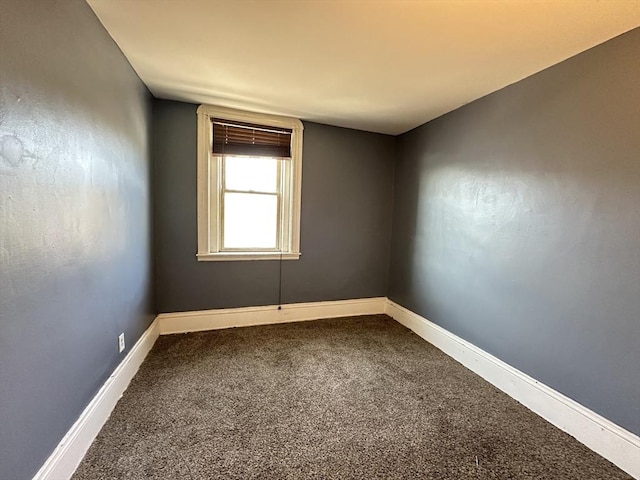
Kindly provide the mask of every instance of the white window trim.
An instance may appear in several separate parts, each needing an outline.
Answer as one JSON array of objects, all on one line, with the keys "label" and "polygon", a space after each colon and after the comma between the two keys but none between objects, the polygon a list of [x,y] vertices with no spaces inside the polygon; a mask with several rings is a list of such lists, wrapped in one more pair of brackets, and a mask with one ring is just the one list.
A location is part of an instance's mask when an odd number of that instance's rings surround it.
[{"label": "white window trim", "polygon": [[[197,164],[197,185],[198,261],[272,260],[293,260],[300,258],[300,215],[302,172],[302,139],[303,125],[301,121],[293,118],[249,112],[203,104],[197,110],[198,123]],[[219,252],[220,238],[211,232],[220,232],[219,209],[212,207],[211,195],[217,195],[219,181],[217,163],[212,161],[212,118],[220,118],[275,127],[292,129],[291,162],[291,176],[292,180],[291,197],[286,207],[291,208],[290,235],[290,251],[248,252]]]}]

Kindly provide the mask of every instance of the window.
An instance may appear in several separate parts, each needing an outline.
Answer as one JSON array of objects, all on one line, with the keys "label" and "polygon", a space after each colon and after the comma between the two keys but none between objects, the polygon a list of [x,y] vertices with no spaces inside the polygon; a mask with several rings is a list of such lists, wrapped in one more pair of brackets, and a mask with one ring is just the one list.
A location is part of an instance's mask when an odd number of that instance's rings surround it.
[{"label": "window", "polygon": [[303,124],[298,119],[246,112],[202,104],[198,110],[198,261],[231,260],[296,259],[300,257],[299,238]]}]

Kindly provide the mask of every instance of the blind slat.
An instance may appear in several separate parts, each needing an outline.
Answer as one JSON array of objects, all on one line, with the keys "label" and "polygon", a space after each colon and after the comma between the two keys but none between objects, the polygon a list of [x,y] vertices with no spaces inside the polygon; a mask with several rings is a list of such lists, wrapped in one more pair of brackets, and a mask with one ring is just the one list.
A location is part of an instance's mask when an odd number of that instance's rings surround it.
[{"label": "blind slat", "polygon": [[292,130],[288,129],[245,123],[222,119],[212,119],[213,127],[213,153],[224,154],[259,156],[282,157],[291,157],[291,140]]}]

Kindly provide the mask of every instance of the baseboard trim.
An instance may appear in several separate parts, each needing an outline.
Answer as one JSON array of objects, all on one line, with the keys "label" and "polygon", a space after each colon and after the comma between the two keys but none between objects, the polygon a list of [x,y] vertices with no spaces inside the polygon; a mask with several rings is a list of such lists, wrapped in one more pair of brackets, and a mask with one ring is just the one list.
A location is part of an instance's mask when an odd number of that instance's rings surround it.
[{"label": "baseboard trim", "polygon": [[482,377],[549,422],[567,433],[635,478],[640,478],[640,437],[626,430],[569,398],[520,371],[454,334],[390,300],[388,300],[386,310],[387,314],[439,349]]},{"label": "baseboard trim", "polygon": [[379,314],[385,313],[387,298],[383,297],[305,303],[283,304],[279,310],[277,305],[198,311],[170,313],[165,313],[158,315],[160,335],[202,331],[229,328],[293,322],[347,316]]},{"label": "baseboard trim", "polygon": [[69,479],[72,475],[113,410],[115,406],[159,336],[158,323],[155,319],[150,326],[140,338],[106,381],[101,388],[63,438],[50,456],[32,480],[60,480]]},{"label": "baseboard trim", "polygon": [[135,374],[160,335],[239,327],[293,322],[336,317],[385,313],[500,389],[551,423],[569,434],[634,477],[640,480],[640,437],[628,431],[432,322],[384,297],[292,304],[283,305],[280,311],[276,305],[253,307],[159,314],[91,401],[32,480],[62,480],[70,478]]}]

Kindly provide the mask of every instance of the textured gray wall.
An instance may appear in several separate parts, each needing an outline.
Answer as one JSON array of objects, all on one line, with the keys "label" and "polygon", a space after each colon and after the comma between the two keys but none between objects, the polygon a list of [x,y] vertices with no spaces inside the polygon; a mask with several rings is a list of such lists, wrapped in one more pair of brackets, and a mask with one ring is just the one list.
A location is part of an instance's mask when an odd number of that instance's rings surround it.
[{"label": "textured gray wall", "polygon": [[[305,122],[304,140],[301,227],[301,259],[283,262],[283,303],[360,298],[386,295],[390,244],[391,211],[395,142],[395,137]],[[278,304],[278,261],[197,262],[196,183],[196,105],[154,99],[154,172],[157,308],[163,312]]]},{"label": "textured gray wall", "polygon": [[86,3],[80,0],[2,0],[0,34],[0,259],[0,479],[30,480],[128,350],[118,355],[117,335],[124,331],[130,347],[152,321],[151,216],[149,144],[150,95]]},{"label": "textured gray wall", "polygon": [[640,29],[626,34],[433,121],[400,137],[396,179],[389,297],[635,433],[640,433],[640,88]]}]

